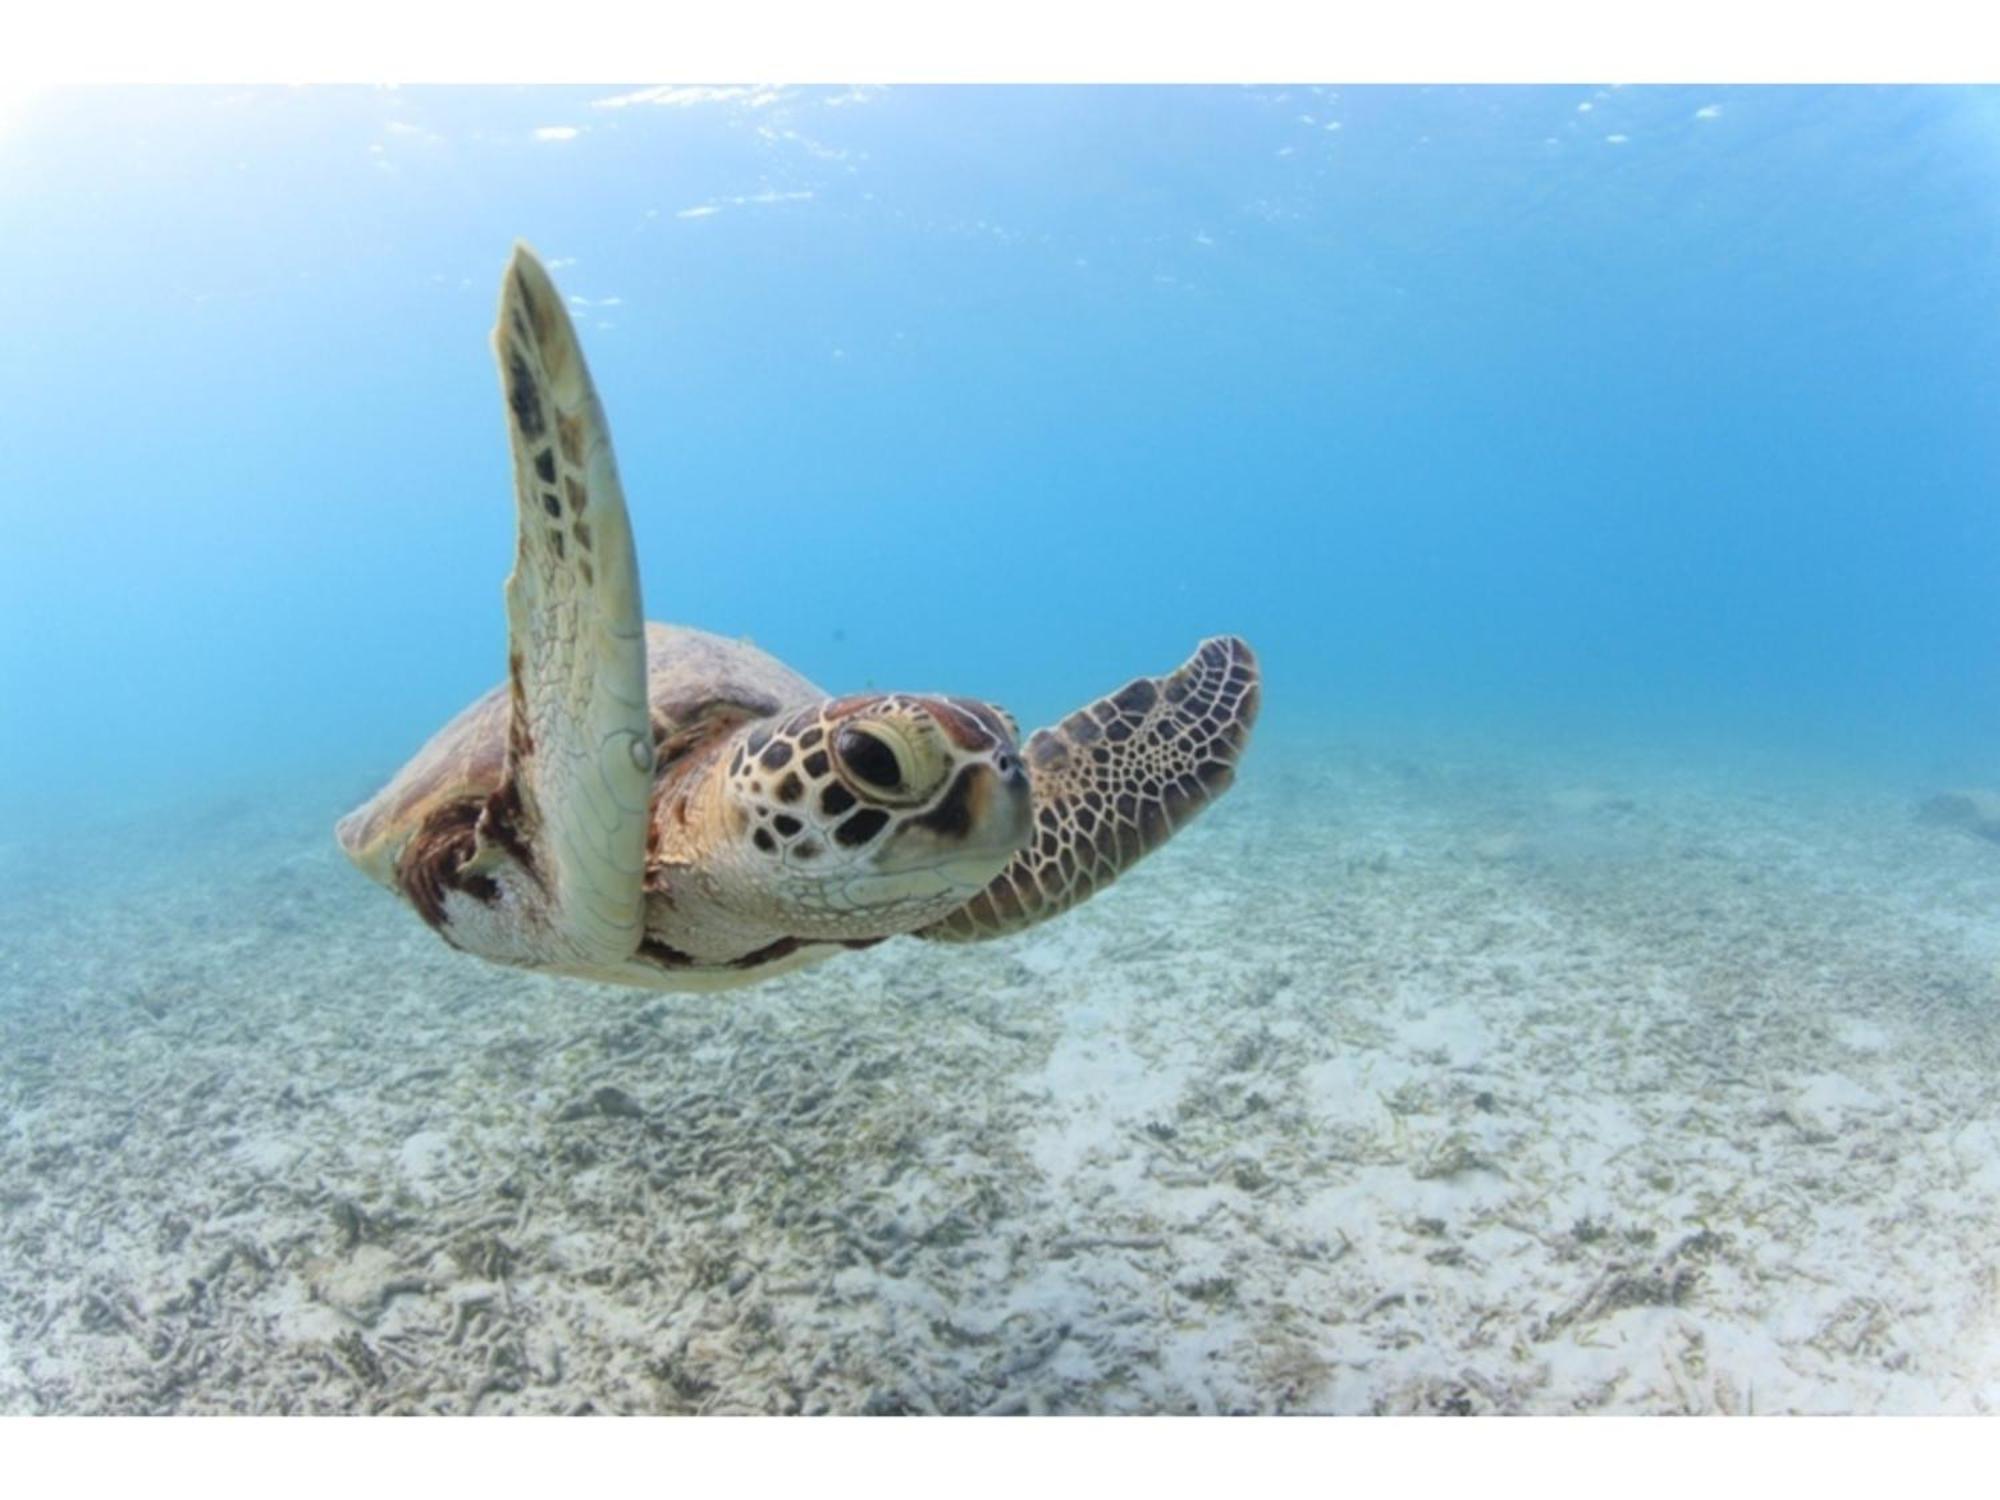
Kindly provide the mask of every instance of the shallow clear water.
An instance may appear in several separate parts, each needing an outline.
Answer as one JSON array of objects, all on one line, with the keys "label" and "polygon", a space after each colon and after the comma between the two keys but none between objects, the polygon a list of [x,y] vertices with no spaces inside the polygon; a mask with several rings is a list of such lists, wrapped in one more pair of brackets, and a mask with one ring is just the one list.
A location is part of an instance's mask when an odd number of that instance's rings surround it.
[{"label": "shallow clear water", "polygon": [[[0,559],[0,1145],[14,1230],[0,1252],[0,1399],[9,1408],[1026,1409],[1975,1409],[2000,1393],[1993,1282],[2000,844],[1933,796],[2000,784],[2000,93],[1970,89],[1294,88],[57,91],[0,112],[0,283],[9,288]],[[650,616],[750,637],[830,689],[931,688],[999,700],[1034,726],[1232,631],[1262,657],[1265,713],[1237,791],[1142,870],[1060,924],[972,950],[900,944],[733,998],[662,999],[487,969],[444,948],[332,850],[329,825],[503,670],[512,502],[501,400],[485,338],[513,240],[535,244],[568,295],[616,436]],[[812,1058],[838,1045],[845,1092],[814,1101]]]}]

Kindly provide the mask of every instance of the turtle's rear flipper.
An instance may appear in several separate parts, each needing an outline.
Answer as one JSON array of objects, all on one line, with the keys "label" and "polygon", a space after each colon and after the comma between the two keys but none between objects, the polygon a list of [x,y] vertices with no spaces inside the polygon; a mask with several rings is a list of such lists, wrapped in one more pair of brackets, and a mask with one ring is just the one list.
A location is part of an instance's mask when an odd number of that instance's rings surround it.
[{"label": "turtle's rear flipper", "polygon": [[1023,750],[1033,785],[1035,827],[1029,844],[976,898],[916,935],[932,939],[966,941],[1002,936],[1044,921],[1087,899],[1167,840],[1231,784],[1259,707],[1259,669],[1248,645],[1234,636],[1206,640],[1185,664],[1165,678],[1142,678],[1031,736]]},{"label": "turtle's rear flipper", "polygon": [[505,393],[517,499],[517,558],[506,586],[511,702],[505,781],[482,813],[475,865],[509,856],[523,865],[546,893],[551,956],[605,965],[631,956],[642,938],[642,881],[653,756],[647,697],[645,634],[634,548],[608,430],[574,331],[556,288],[531,249],[518,244],[505,276],[494,345]]}]

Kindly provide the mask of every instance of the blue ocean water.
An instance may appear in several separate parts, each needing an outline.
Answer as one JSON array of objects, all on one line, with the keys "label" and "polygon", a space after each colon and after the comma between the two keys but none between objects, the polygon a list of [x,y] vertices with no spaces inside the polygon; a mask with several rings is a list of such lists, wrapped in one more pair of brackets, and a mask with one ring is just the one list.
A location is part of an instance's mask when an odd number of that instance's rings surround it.
[{"label": "blue ocean water", "polygon": [[[0,1411],[1992,1411],[2000,1404],[2000,1314],[1989,1266],[2000,1174],[2000,92],[1961,89],[624,87],[50,91],[0,103]],[[1264,713],[1228,800],[1080,910],[996,943],[893,942],[725,995],[660,995],[487,965],[448,945],[340,858],[331,825],[504,670],[515,500],[489,328],[514,242],[536,246],[565,294],[610,417],[651,617],[752,638],[834,692],[893,687],[987,697],[1042,725],[1227,631],[1261,656]]]},{"label": "blue ocean water", "polygon": [[0,122],[0,281],[7,291],[0,575],[0,821],[17,830],[313,781],[354,792],[501,673],[500,584],[511,558],[507,455],[486,335],[510,243],[535,244],[569,296],[609,411],[634,515],[649,615],[751,637],[835,690],[871,684],[983,694],[1040,723],[1223,630],[1252,639],[1267,669],[1265,735],[1298,739],[1374,725],[1866,760],[1917,778],[1992,769],[2000,721],[2000,94],[1978,89],[1292,88],[422,88],[55,91],[13,101]]}]

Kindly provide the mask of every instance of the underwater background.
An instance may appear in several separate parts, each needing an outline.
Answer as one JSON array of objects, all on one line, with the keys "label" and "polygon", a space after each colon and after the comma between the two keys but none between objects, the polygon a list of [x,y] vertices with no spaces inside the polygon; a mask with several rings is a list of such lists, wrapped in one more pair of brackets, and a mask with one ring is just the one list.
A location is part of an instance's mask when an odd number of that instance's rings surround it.
[{"label": "underwater background", "polygon": [[611,414],[652,616],[750,636],[834,691],[866,683],[986,695],[1038,723],[1223,629],[1252,639],[1270,676],[1265,733],[1300,736],[1379,723],[1914,764],[1989,755],[2000,734],[2000,422],[2000,94],[1980,89],[1258,88],[269,89],[52,92],[16,105],[0,134],[0,272],[8,289],[6,546],[0,549],[0,826],[58,824],[217,788],[384,769],[501,671],[499,584],[511,561],[507,457],[486,336],[508,247],[524,237],[556,266]]},{"label": "underwater background", "polygon": [[[1988,1082],[2000,1041],[2000,472],[2000,91],[1966,87],[633,87],[67,89],[0,100],[0,1007],[6,1245],[0,1248],[0,1402],[9,1410],[1935,1410],[2000,1401],[2000,1121]],[[450,952],[338,858],[330,826],[503,671],[512,484],[488,329],[512,242],[537,248],[569,299],[614,435],[650,617],[748,637],[829,689],[940,690],[1001,701],[1031,728],[1233,632],[1262,659],[1265,710],[1236,789],[1199,826],[1064,924],[960,955],[905,943],[734,997],[654,997],[500,972]],[[631,1263],[574,1251],[636,1195],[590,1175],[629,1168],[654,1196]],[[929,1291],[895,1320],[867,1323],[856,1267]],[[497,1231],[443,1185],[455,1171],[517,1212]],[[1821,1301],[1773,1311],[1771,1246]],[[678,1240],[676,1183],[727,1201]],[[910,1158],[862,1193],[856,1141]],[[829,1055],[853,1097],[799,1106]],[[1453,1286],[1543,1259],[1485,1303]],[[570,1137],[648,1120],[625,1154]],[[1779,1132],[1770,1152],[1701,1145]],[[696,1117],[738,1147],[675,1135]],[[149,1209],[160,1182],[200,1202]]]}]

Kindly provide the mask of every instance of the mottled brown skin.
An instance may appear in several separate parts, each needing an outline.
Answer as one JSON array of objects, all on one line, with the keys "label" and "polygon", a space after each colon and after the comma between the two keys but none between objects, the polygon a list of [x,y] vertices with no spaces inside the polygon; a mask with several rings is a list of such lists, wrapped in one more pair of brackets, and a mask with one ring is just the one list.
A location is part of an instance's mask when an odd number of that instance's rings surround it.
[{"label": "mottled brown skin", "polygon": [[983,892],[921,935],[949,940],[975,940],[1002,935],[1048,919],[1087,899],[1162,844],[1231,786],[1260,704],[1259,673],[1249,646],[1233,637],[1207,640],[1187,663],[1165,679],[1140,679],[1030,737],[1024,752],[1035,789],[1035,829],[1029,842]]}]

